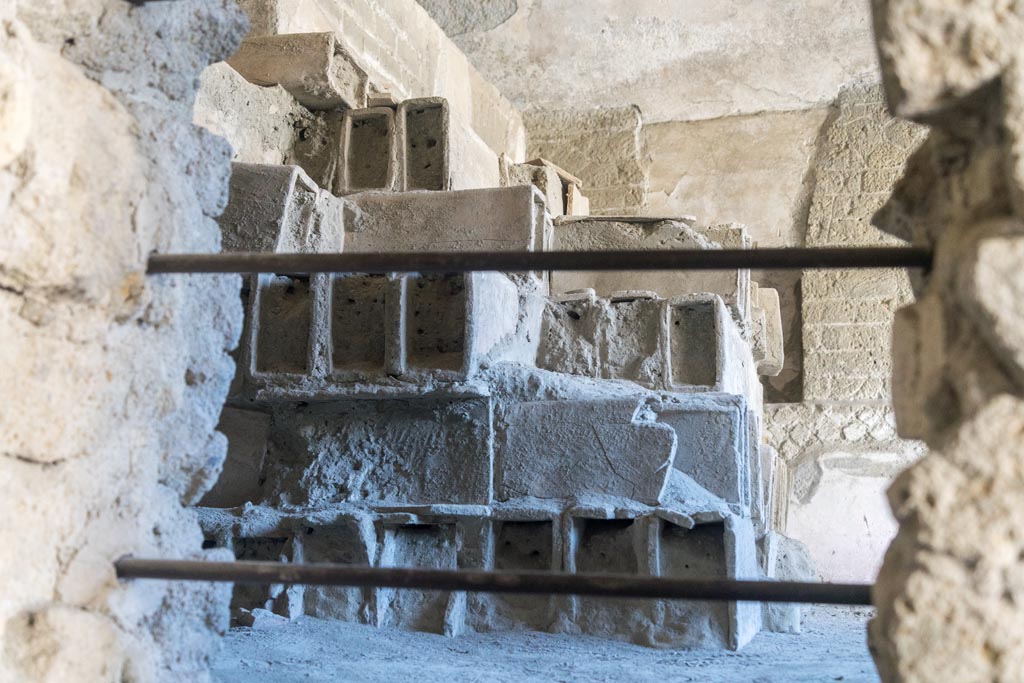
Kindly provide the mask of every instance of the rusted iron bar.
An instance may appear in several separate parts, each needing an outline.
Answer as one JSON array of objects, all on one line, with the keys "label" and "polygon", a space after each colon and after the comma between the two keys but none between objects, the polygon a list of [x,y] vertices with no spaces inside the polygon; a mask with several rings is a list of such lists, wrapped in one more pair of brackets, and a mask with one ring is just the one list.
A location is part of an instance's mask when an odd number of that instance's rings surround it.
[{"label": "rusted iron bar", "polygon": [[379,568],[331,564],[294,564],[255,561],[217,562],[128,558],[114,562],[119,579],[155,579],[270,584],[275,583],[329,585],[479,592],[534,594],[568,594],[606,597],[714,601],[745,601],[865,605],[871,605],[870,585],[702,579],[682,579],[611,574],[540,572],[496,572],[472,570],[454,570]]},{"label": "rusted iron bar", "polygon": [[269,253],[156,254],[149,256],[148,274],[173,273],[245,273],[268,272],[298,274],[333,272],[385,273],[394,272],[545,271],[667,270],[800,269],[931,268],[932,254],[928,249],[916,247],[866,247],[862,248],[794,248],[702,250],[540,252],[452,252],[279,254]]}]

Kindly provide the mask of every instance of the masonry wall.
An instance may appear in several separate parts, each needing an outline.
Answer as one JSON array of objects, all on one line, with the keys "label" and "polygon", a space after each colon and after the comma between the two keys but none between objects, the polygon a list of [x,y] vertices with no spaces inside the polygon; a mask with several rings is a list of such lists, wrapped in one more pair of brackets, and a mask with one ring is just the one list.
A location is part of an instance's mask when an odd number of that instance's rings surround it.
[{"label": "masonry wall", "polygon": [[214,428],[235,366],[228,353],[235,345],[242,325],[238,277],[145,277],[145,257],[151,252],[216,251],[220,234],[214,219],[226,202],[230,152],[225,143],[191,124],[193,91],[201,68],[230,54],[245,32],[244,17],[229,0],[177,0],[136,8],[123,0],[89,0],[73,3],[6,2],[0,8],[0,391],[6,400],[0,414],[0,665],[1,681],[205,681],[208,659],[227,623],[228,586],[158,582],[118,583],[111,563],[124,554],[154,557],[224,559],[223,551],[206,551],[191,506],[217,478],[227,442]]}]

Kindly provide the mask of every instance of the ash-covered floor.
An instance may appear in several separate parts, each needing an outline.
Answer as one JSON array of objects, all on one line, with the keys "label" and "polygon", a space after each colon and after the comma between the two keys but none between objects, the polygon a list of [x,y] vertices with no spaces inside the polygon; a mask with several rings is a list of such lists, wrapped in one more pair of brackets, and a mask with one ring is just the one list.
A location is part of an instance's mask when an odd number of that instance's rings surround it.
[{"label": "ash-covered floor", "polygon": [[878,677],[866,646],[865,626],[871,610],[814,606],[804,612],[804,632],[798,636],[762,632],[741,652],[657,650],[595,638],[529,632],[474,634],[454,639],[429,634],[378,629],[368,626],[304,617],[291,624],[263,630],[232,629],[213,668],[217,683],[308,683],[345,681],[349,683],[453,682],[464,683],[656,682],[745,683],[878,683]]}]

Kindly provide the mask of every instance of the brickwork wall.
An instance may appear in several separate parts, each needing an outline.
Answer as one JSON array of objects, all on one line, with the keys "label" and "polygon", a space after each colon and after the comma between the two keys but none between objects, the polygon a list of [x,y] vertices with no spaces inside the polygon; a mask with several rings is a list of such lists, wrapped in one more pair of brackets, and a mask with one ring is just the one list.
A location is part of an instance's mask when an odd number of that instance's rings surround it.
[{"label": "brickwork wall", "polygon": [[[810,271],[803,276],[804,399],[815,401],[888,401],[890,395],[891,359],[891,323],[895,310],[912,300],[909,280],[903,271]],[[888,116],[878,86],[855,86],[841,92],[835,112],[822,134],[814,170],[816,177],[807,226],[806,246],[869,246],[899,243],[870,225],[871,217],[889,194],[909,154],[923,140],[924,128]]]}]

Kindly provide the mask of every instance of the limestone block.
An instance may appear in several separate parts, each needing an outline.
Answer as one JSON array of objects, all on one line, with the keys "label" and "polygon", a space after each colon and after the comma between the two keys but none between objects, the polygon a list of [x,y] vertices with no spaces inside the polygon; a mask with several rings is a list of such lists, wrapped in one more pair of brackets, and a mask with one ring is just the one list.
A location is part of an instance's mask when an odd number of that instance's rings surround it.
[{"label": "limestone block", "polygon": [[[822,580],[815,569],[808,549],[803,543],[777,532],[769,531],[758,542],[758,551],[760,556],[762,567],[766,569],[766,577],[781,581],[814,582]],[[801,605],[794,603],[763,603],[762,607],[764,624],[764,628],[773,632],[799,634],[801,630]]]},{"label": "limestone block", "polygon": [[[456,527],[451,524],[441,525],[418,525],[400,526],[385,530],[379,565],[385,567],[411,567],[433,569],[457,569],[457,540]],[[450,595],[447,591],[381,588],[376,590],[375,622],[377,626],[429,632],[443,634],[452,627],[447,624]]]},{"label": "limestone block", "polygon": [[545,308],[537,357],[538,367],[558,372],[610,379],[626,379],[652,388],[679,391],[721,391],[747,396],[755,406],[760,404],[760,386],[755,377],[750,348],[720,297],[713,295],[698,295],[667,300],[657,298],[650,292],[619,292],[611,299],[596,298],[590,289],[553,298]]},{"label": "limestone block", "polygon": [[772,288],[754,287],[752,282],[752,315],[754,319],[753,332],[753,349],[758,375],[776,376],[782,371],[784,360],[784,344],[781,311],[778,291]]},{"label": "limestone block", "polygon": [[[756,546],[749,520],[730,516],[723,520],[698,524],[688,529],[666,523],[660,537],[660,575],[675,578],[715,578],[748,579],[757,577]],[[731,649],[740,649],[761,629],[760,603],[666,601],[660,622],[663,632],[659,634],[659,640],[683,647],[727,646]]]},{"label": "limestone block", "polygon": [[574,184],[569,184],[567,193],[565,214],[571,216],[590,216],[590,203],[588,198],[583,195],[579,187]]},{"label": "limestone block", "polygon": [[505,154],[499,158],[500,179],[502,188],[523,185],[534,185],[545,198],[545,206],[549,214],[554,217],[564,215],[563,186],[555,167],[549,164],[513,163]]},{"label": "limestone block", "polygon": [[222,246],[225,251],[241,251],[287,253],[308,252],[340,252],[343,245],[345,202],[320,189],[300,167],[235,163],[232,167],[229,203],[218,220],[222,235]]},{"label": "limestone block", "polygon": [[[307,526],[301,530],[296,538],[301,539],[303,562],[314,563],[336,563],[354,566],[372,566],[377,552],[376,530],[367,515],[358,517],[340,516],[325,523]],[[303,599],[303,614],[320,618],[340,619],[353,622],[365,622],[370,603],[371,590],[356,587],[307,585],[305,589]]]},{"label": "limestone block", "polygon": [[677,447],[674,467],[711,493],[748,511],[751,502],[751,480],[749,450],[748,411],[743,398],[734,396],[708,396],[696,394],[689,396],[680,396],[657,407],[658,421],[673,428],[677,436]]},{"label": "limestone block", "polygon": [[194,123],[226,138],[231,144],[233,153],[232,161],[245,163],[274,164],[287,163],[288,153],[295,143],[296,130],[306,131],[313,126],[314,117],[281,87],[262,87],[250,83],[225,62],[209,65],[202,73],[194,107]]},{"label": "limestone block", "polygon": [[317,33],[300,33],[246,38],[234,55],[227,60],[230,65],[250,82],[263,86],[280,85],[304,106],[311,110],[362,107],[366,97],[367,75],[337,42],[332,32]]},{"label": "limestone block", "polygon": [[[596,250],[651,250],[742,248],[744,230],[719,226],[701,230],[688,220],[671,219],[591,217],[587,219],[560,219],[555,221],[552,249],[573,251]],[[688,294],[708,292],[720,295],[737,310],[737,315],[743,320],[749,313],[749,270],[699,272],[647,271],[553,272],[551,278],[551,289],[554,294],[591,287],[602,297],[619,290],[651,290],[666,298]]]},{"label": "limestone block", "polygon": [[[525,571],[558,571],[562,569],[560,536],[557,518],[541,519],[519,519],[497,520],[487,523],[493,534],[490,546],[493,552],[490,565],[496,571],[520,572]],[[553,619],[552,610],[554,602],[550,596],[487,594],[479,593],[468,595],[474,608],[467,611],[467,624],[475,631],[513,630],[521,625],[531,629],[543,631],[551,630]]]},{"label": "limestone block", "polygon": [[604,330],[608,312],[607,306],[596,299],[592,288],[553,298],[546,303],[537,358],[537,367],[565,373],[600,378],[602,371],[602,349],[605,338]]},{"label": "limestone block", "polygon": [[[292,539],[290,534],[279,532],[265,536],[240,536],[232,539],[231,546],[236,560],[249,561],[287,562],[293,561],[292,552]],[[281,586],[276,584],[259,584],[237,583],[233,589],[231,600],[232,621],[242,625],[248,616],[243,611],[251,613],[253,609],[274,609],[275,599],[282,594]]]},{"label": "limestone block", "polygon": [[[587,191],[593,212],[608,215],[627,215],[640,213],[646,199],[649,160],[643,133],[643,121],[639,110],[633,106],[590,109],[532,110],[524,116],[529,133],[528,158],[543,157],[587,180]],[[621,289],[636,287],[615,287]]]},{"label": "limestone block", "polygon": [[575,401],[544,401],[513,403],[502,408],[498,418],[497,458],[500,465],[498,475],[499,497],[503,499],[525,496],[548,498],[565,498],[590,493],[617,495],[655,506],[661,497],[675,454],[676,437],[672,429],[638,416],[639,405],[634,400],[579,400]]},{"label": "limestone block", "polygon": [[331,276],[330,332],[331,346],[330,372],[332,378],[341,381],[351,381],[384,375],[388,369],[388,353],[389,341],[396,336],[387,325],[392,318],[388,314],[389,307],[395,305],[394,300],[401,297],[403,289],[395,278],[379,274],[336,274]]},{"label": "limestone block", "polygon": [[387,106],[345,111],[340,141],[339,166],[335,176],[334,194],[338,195],[371,190],[393,191],[399,188],[401,169],[401,144],[396,130],[395,111]]},{"label": "limestone block", "polygon": [[312,404],[290,418],[276,417],[268,457],[268,468],[287,466],[282,477],[270,483],[274,490],[314,507],[320,504],[346,502],[487,504],[491,501],[492,473],[491,407],[488,399],[424,399],[412,401],[390,399]]},{"label": "limestone block", "polygon": [[667,308],[664,301],[654,297],[652,293],[641,293],[622,296],[627,293],[618,293],[608,303],[608,316],[602,331],[602,377],[610,379],[627,379],[647,386],[662,387],[666,382],[666,355]]},{"label": "limestone block", "polygon": [[451,171],[450,167],[451,145],[450,115],[447,100],[443,98],[420,98],[402,101],[397,110],[398,135],[401,147],[401,168],[400,189],[407,191],[418,190],[442,191],[451,189]]},{"label": "limestone block", "polygon": [[755,409],[761,405],[761,386],[757,379],[750,347],[722,299],[713,293],[672,298],[667,301],[666,340],[663,345],[667,352],[665,375],[668,387],[677,391],[716,391],[746,396]]},{"label": "limestone block", "polygon": [[533,187],[509,187],[445,192],[387,193],[364,193],[348,197],[361,212],[346,235],[345,251],[359,253],[408,251],[530,251],[544,249],[549,240],[548,227],[537,211],[543,208],[543,199]]},{"label": "limestone block", "polygon": [[260,500],[261,480],[269,433],[270,415],[262,412],[225,407],[222,412],[218,428],[228,439],[227,455],[219,478],[214,486],[200,501],[200,505],[208,507],[233,507]]}]

